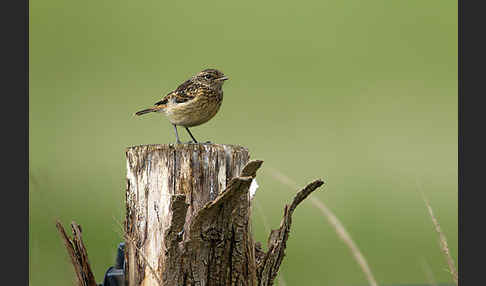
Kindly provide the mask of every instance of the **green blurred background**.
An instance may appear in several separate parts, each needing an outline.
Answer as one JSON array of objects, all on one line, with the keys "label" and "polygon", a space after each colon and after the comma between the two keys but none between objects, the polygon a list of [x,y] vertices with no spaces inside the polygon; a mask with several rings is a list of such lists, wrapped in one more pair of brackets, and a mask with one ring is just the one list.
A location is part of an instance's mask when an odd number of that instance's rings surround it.
[{"label": "green blurred background", "polygon": [[[231,78],[225,85],[225,98],[219,114],[207,124],[191,129],[196,138],[224,144],[240,144],[249,148],[252,158],[266,160],[258,178],[259,188],[256,198],[266,218],[254,211],[254,234],[257,240],[266,242],[265,218],[273,229],[279,226],[283,206],[297,190],[284,185],[272,176],[273,167],[303,186],[315,178],[323,178],[327,185],[314,195],[327,204],[343,222],[367,259],[379,284],[428,283],[428,268],[437,282],[452,282],[418,187],[427,195],[449,241],[452,256],[457,260],[457,1],[388,1],[382,0],[316,1],[90,1],[30,0],[30,123],[29,257],[31,285],[73,285],[76,277],[55,227],[55,220],[60,219],[67,228],[72,219],[82,225],[89,256],[97,281],[101,283],[105,271],[113,263],[124,217],[125,147],[140,144],[171,143],[175,141],[172,127],[164,117],[156,114],[134,119],[133,112],[151,105],[196,72],[209,67],[219,68]],[[293,229],[281,273],[286,285],[367,285],[365,277],[345,246],[318,210],[307,201],[295,212]],[[181,130],[186,142],[189,136]]]}]

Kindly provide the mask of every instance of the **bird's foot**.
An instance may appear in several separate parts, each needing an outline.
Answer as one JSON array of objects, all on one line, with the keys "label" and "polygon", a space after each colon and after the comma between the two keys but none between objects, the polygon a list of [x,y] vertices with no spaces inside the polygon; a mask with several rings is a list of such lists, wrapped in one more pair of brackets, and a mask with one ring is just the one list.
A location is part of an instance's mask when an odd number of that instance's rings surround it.
[{"label": "bird's foot", "polygon": [[212,144],[212,142],[210,141],[202,142],[198,142],[190,141],[186,143],[191,144]]}]

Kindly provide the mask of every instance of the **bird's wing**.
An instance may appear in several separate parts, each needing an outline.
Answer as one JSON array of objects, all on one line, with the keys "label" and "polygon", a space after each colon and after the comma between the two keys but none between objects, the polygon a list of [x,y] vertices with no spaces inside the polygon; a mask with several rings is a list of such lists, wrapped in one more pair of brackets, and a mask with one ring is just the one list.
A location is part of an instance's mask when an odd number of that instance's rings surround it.
[{"label": "bird's wing", "polygon": [[167,104],[170,99],[175,99],[173,100],[177,103],[182,103],[190,100],[194,98],[195,97],[194,92],[193,93],[195,87],[192,83],[191,80],[188,80],[183,83],[177,87],[177,89],[167,94],[162,100],[158,101],[155,105],[162,105]]}]

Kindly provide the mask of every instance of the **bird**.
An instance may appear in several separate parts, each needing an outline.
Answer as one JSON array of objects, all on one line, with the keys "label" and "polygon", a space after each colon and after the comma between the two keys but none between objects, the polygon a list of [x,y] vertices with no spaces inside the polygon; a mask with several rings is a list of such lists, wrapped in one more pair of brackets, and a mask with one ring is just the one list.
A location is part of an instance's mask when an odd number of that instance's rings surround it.
[{"label": "bird", "polygon": [[165,114],[169,121],[174,127],[177,144],[181,144],[178,133],[177,126],[184,127],[195,144],[199,143],[190,132],[189,127],[197,126],[205,123],[214,117],[219,110],[223,99],[223,83],[229,78],[217,69],[210,68],[203,70],[181,84],[174,90],[170,92],[152,107],[135,112],[136,116],[154,112]]}]

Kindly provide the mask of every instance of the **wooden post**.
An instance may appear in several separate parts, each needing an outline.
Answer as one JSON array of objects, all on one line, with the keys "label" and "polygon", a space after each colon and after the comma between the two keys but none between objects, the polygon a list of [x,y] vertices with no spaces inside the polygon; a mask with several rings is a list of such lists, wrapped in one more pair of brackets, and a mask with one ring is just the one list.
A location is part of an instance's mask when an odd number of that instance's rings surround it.
[{"label": "wooden post", "polygon": [[[230,179],[239,175],[249,159],[248,149],[239,146],[206,144],[180,144],[178,145],[147,145],[128,148],[127,152],[126,229],[126,277],[129,285],[180,285],[199,282],[203,285],[225,285],[229,279],[237,280],[255,264],[252,253],[247,253],[242,247],[247,246],[243,240],[248,239],[249,229],[248,204],[248,194],[240,190],[242,195],[217,208],[206,208],[204,213],[200,210],[207,204],[214,201],[227,187],[245,189],[251,182],[251,178],[243,178],[230,183]],[[207,214],[213,209],[218,214]]]},{"label": "wooden post", "polygon": [[[316,180],[297,193],[291,204],[284,206],[284,215],[279,228],[271,231],[268,241],[268,250],[264,253],[260,243],[254,242],[251,230],[251,197],[249,190],[258,170],[264,161],[249,161],[249,151],[244,147],[232,145],[204,144],[170,145],[146,145],[131,147],[126,150],[127,170],[125,236],[125,278],[127,286],[229,285],[238,285],[261,286],[272,285],[282,262],[291,224],[293,211],[307,196],[324,183],[320,180]],[[79,233],[80,250],[70,247],[73,243],[65,243],[78,277],[79,285],[92,285],[94,280],[79,231],[74,233],[75,237]],[[65,242],[70,241],[59,223],[58,228]],[[76,257],[83,253],[81,261]]]}]

